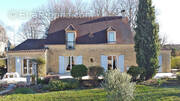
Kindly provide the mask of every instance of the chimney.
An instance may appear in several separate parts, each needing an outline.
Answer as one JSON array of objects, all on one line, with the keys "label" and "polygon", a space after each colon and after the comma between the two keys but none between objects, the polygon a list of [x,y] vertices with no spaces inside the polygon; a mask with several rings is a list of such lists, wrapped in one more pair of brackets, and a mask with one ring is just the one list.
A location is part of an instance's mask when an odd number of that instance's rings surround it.
[{"label": "chimney", "polygon": [[125,17],[126,15],[126,11],[125,10],[121,10],[122,17]]}]

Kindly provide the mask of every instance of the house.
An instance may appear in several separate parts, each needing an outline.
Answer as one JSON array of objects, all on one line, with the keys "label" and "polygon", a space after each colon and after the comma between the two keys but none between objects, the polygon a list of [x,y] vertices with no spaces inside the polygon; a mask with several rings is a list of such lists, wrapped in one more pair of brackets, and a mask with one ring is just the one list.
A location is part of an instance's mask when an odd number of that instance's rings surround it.
[{"label": "house", "polygon": [[0,56],[4,55],[7,47],[8,47],[8,39],[7,39],[5,30],[1,25],[0,28]]},{"label": "house", "polygon": [[[126,17],[116,16],[112,16],[110,17],[61,17],[51,22],[48,35],[46,39],[29,39],[19,45],[12,50],[8,52],[8,63],[9,65],[8,72],[17,72],[23,76],[25,76],[28,74],[32,74],[33,68],[33,64],[32,59],[40,57],[44,58],[45,62],[45,68],[43,71],[45,75],[51,72],[58,74],[64,74],[69,73],[73,65],[79,64],[83,64],[87,66],[87,67],[97,65],[102,66],[106,70],[112,69],[119,68],[121,72],[126,72],[131,65],[136,65],[136,54],[134,50],[134,42],[133,35],[130,28],[128,24],[128,20]],[[170,67],[171,69],[170,63],[171,55],[169,50],[162,49],[159,58],[159,63],[160,67],[159,72],[170,72]]]}]

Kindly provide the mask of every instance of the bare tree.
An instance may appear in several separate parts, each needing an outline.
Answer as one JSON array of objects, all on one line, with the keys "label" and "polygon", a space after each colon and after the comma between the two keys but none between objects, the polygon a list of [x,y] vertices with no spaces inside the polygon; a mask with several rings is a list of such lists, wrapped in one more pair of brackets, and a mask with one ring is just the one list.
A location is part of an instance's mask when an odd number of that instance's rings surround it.
[{"label": "bare tree", "polygon": [[136,16],[138,9],[139,0],[119,0],[119,4],[118,2],[119,6],[118,6],[120,10],[125,10],[126,11],[125,16],[127,16],[129,20],[129,23],[132,28],[135,28],[136,26],[136,21],[135,23],[136,19]]},{"label": "bare tree", "polygon": [[24,24],[22,24],[22,26],[19,30],[19,34],[22,39],[20,40],[33,39],[39,39],[43,37],[44,32],[43,31],[43,27],[39,25],[41,25],[41,23],[38,19],[34,18],[31,19],[27,22]]},{"label": "bare tree", "polygon": [[[42,38],[46,38],[50,24],[51,21],[59,17],[72,17],[77,16],[75,17],[88,16],[111,16],[122,15],[121,12],[121,10],[126,10],[126,15],[129,19],[129,24],[131,25],[132,29],[135,27],[136,11],[137,13],[138,0],[95,0],[90,3],[91,4],[86,4],[87,2],[82,1],[84,0],[74,0],[76,1],[70,0],[50,0],[47,5],[43,5],[33,11],[33,15],[31,19],[26,23],[22,25],[21,32],[21,37],[24,37],[21,39],[29,39],[29,38],[33,39]],[[89,11],[92,10],[92,12]],[[86,6],[89,5],[91,6]]]},{"label": "bare tree", "polygon": [[164,47],[167,43],[167,35],[165,33],[162,37],[161,35],[159,41],[160,39],[160,43],[161,47]]},{"label": "bare tree", "polygon": [[6,43],[8,40],[7,35],[6,37],[6,32],[4,28],[0,26],[0,42]]},{"label": "bare tree", "polygon": [[127,11],[125,12],[125,16],[127,16],[128,17],[130,26],[133,28],[136,26],[135,22],[136,18],[136,14],[138,9],[138,0],[94,0],[92,4],[93,15],[94,14],[96,16],[111,16],[122,15],[121,12],[123,10]]}]

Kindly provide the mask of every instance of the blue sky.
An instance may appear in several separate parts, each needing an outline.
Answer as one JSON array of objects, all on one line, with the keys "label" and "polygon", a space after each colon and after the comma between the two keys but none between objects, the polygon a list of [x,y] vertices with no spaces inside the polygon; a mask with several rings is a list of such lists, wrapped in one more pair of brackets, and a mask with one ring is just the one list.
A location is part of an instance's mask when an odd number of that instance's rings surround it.
[{"label": "blue sky", "polygon": [[[180,5],[180,0],[153,0],[153,4],[155,5],[157,14],[157,20],[160,25],[160,36],[162,36],[166,35],[167,37],[168,43],[173,43],[173,44],[177,43],[180,44],[180,32],[179,28],[180,18],[180,14],[179,12],[180,8],[179,3]],[[36,8],[44,4],[47,4],[47,0],[1,0],[0,7],[0,25],[2,25],[6,28],[8,35],[13,42],[15,35],[15,34],[22,23],[27,21],[28,17],[20,18],[22,17],[15,16],[15,17],[9,14],[12,14],[12,11],[16,13],[16,15],[18,11],[18,14],[22,12],[26,12],[27,13]]]}]

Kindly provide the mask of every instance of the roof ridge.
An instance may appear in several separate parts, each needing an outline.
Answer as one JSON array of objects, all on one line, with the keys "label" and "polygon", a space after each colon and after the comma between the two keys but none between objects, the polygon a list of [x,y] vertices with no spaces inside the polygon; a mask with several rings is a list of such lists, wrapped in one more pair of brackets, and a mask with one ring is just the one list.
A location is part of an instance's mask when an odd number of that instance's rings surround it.
[{"label": "roof ridge", "polygon": [[101,18],[114,17],[118,17],[125,18],[121,16],[71,16],[67,17],[61,16],[59,17],[58,17],[55,19],[51,21],[51,23],[57,20],[62,19],[94,19]]}]

